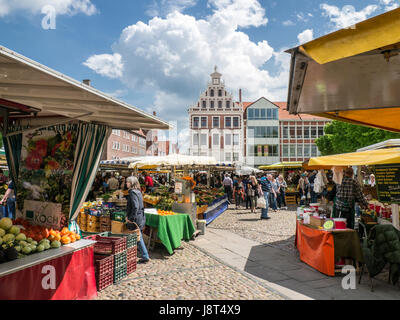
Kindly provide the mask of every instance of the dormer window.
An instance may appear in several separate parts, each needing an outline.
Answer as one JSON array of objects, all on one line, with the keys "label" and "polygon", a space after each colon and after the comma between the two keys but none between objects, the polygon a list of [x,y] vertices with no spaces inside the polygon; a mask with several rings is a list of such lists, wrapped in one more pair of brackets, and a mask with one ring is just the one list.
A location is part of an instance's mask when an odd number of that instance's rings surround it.
[{"label": "dormer window", "polygon": [[202,102],[202,108],[206,108],[206,102],[204,99]]},{"label": "dormer window", "polygon": [[222,97],[222,91],[220,88],[218,91],[218,96],[221,97]]},{"label": "dormer window", "polygon": [[213,97],[214,97],[214,91],[212,88],[210,91],[210,96]]}]

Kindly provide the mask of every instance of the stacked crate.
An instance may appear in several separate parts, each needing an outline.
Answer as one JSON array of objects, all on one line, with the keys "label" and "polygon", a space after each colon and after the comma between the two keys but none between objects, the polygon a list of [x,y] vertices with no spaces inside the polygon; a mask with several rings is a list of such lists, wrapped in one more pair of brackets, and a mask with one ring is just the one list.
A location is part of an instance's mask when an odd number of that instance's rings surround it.
[{"label": "stacked crate", "polygon": [[100,218],[100,232],[110,232],[111,230],[111,217],[106,215],[102,215]]},{"label": "stacked crate", "polygon": [[114,276],[114,260],[113,256],[101,255],[96,255],[94,256],[95,266],[95,273],[97,290],[100,291],[113,284]]},{"label": "stacked crate", "polygon": [[[129,274],[136,271],[137,249],[137,237],[136,233],[130,234],[112,234],[108,232],[101,235],[97,234],[86,237],[86,239],[97,241],[94,247],[95,257],[95,261],[99,260],[102,257],[107,257],[108,261],[112,260],[113,261],[112,283],[118,283]],[[96,274],[96,280],[98,284],[99,291],[109,285],[110,279],[110,273],[108,268],[108,273],[98,271]]]}]

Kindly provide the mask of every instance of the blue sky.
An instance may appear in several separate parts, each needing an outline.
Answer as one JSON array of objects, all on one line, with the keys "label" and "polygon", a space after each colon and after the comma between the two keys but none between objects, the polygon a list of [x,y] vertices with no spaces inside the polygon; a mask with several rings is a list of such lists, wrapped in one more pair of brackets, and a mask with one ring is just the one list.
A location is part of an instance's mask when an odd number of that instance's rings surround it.
[{"label": "blue sky", "polygon": [[[239,88],[242,88],[244,101],[253,101],[262,96],[274,101],[286,101],[289,66],[289,56],[283,50],[398,7],[399,0],[311,0],[307,1],[283,0],[153,0],[145,1],[105,0],[0,0],[0,23],[1,45],[28,57],[78,80],[91,79],[93,86],[99,89],[148,112],[157,111],[157,115],[168,121],[177,121],[182,148],[187,144],[188,130],[187,108],[196,102],[200,92],[204,89],[214,65],[218,65],[228,88],[237,100]],[[56,28],[48,30],[42,29],[42,8],[50,4],[56,12]]]}]

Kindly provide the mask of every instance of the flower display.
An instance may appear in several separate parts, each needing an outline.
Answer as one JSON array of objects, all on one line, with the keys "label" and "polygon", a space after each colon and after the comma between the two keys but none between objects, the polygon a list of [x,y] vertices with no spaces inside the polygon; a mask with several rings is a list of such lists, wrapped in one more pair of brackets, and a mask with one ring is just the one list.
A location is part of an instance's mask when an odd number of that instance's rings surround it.
[{"label": "flower display", "polygon": [[39,170],[43,161],[43,159],[41,155],[35,150],[34,151],[30,153],[26,159],[26,168],[29,170]]}]

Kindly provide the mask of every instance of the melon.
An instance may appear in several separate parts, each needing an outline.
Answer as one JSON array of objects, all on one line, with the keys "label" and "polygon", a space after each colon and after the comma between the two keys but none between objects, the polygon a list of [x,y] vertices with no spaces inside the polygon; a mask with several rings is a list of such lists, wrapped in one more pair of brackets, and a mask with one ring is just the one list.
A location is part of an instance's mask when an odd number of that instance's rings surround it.
[{"label": "melon", "polygon": [[7,231],[13,226],[12,221],[10,218],[5,218],[7,217],[0,219],[0,228],[5,230],[6,231]]}]

